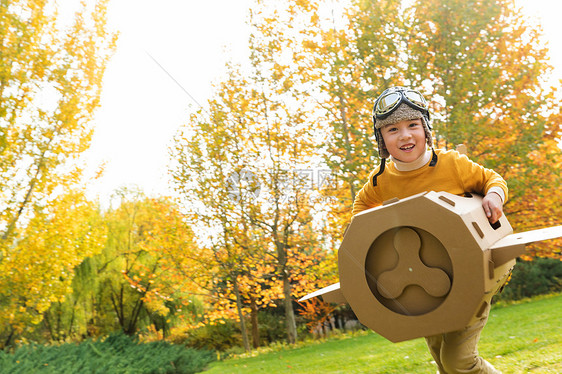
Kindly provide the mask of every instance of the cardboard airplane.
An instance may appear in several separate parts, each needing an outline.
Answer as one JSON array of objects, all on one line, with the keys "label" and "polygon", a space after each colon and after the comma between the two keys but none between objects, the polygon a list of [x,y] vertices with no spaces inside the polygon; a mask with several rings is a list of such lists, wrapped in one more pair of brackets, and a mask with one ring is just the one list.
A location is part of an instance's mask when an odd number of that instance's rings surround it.
[{"label": "cardboard airplane", "polygon": [[459,330],[481,316],[490,303],[492,298],[505,283],[515,264],[515,258],[525,253],[525,245],[562,236],[562,226],[554,227],[515,234],[504,214],[494,226],[489,223],[482,207],[482,198],[478,196],[463,197],[444,192],[425,192],[401,200],[395,199],[354,216],[344,235],[338,254],[339,282],[303,297],[300,301],[320,296],[326,302],[348,303],[362,324],[393,342],[397,342]]}]

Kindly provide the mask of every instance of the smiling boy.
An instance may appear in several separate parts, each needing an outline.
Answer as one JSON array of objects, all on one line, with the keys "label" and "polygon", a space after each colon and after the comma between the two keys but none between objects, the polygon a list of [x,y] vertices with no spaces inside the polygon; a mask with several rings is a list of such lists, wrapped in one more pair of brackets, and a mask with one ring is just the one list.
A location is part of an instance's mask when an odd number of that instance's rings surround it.
[{"label": "smiling boy", "polygon": [[[494,223],[501,217],[504,203],[508,194],[507,184],[499,174],[476,163],[455,151],[434,150],[430,124],[430,116],[427,103],[421,94],[414,90],[402,87],[393,87],[384,91],[375,102],[373,113],[374,127],[381,163],[370,175],[368,180],[356,196],[353,206],[353,215],[370,208],[375,207],[392,198],[405,198],[426,191],[443,191],[462,196],[466,193],[475,193],[484,196],[482,205],[490,223]],[[477,346],[481,332],[487,322],[489,311],[489,306],[478,322],[462,330],[426,338],[427,345],[441,373],[499,373],[492,365],[478,355]],[[387,166],[386,158],[391,158]]]},{"label": "smiling boy", "polygon": [[[353,215],[370,208],[380,205],[385,201],[394,198],[404,198],[425,191],[444,191],[462,196],[466,193],[474,193],[483,195],[483,208],[490,222],[494,223],[501,217],[504,203],[508,194],[507,184],[499,174],[476,163],[455,151],[434,150],[427,105],[422,95],[415,91],[400,87],[394,87],[384,91],[376,101],[373,118],[379,153],[382,159],[379,167],[372,172],[368,181],[356,196],[353,207]],[[386,165],[386,158],[390,158],[390,163]],[[411,99],[404,95],[409,95]]]}]

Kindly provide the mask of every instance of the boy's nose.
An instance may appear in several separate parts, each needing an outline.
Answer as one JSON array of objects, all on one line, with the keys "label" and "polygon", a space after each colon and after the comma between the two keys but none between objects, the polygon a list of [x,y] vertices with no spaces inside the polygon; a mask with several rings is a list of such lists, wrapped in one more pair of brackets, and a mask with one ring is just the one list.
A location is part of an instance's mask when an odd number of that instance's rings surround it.
[{"label": "boy's nose", "polygon": [[410,132],[406,129],[405,130],[401,130],[399,134],[401,139],[409,138],[411,136]]}]

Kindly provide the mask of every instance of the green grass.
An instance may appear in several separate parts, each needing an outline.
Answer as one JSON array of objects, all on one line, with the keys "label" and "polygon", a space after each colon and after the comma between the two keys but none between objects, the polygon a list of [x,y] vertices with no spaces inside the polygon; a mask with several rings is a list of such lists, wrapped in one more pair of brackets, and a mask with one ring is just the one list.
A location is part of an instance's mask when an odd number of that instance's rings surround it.
[{"label": "green grass", "polygon": [[[295,348],[283,347],[259,354],[253,353],[254,357],[229,359],[211,364],[208,374],[225,373],[266,373],[270,374],[297,373],[436,373],[436,368],[422,338],[394,344],[372,332],[352,335],[344,335],[323,341],[304,343]],[[562,294],[537,298],[509,305],[503,304],[494,306],[479,344],[480,355],[489,361],[505,374],[512,373],[562,373]]]}]

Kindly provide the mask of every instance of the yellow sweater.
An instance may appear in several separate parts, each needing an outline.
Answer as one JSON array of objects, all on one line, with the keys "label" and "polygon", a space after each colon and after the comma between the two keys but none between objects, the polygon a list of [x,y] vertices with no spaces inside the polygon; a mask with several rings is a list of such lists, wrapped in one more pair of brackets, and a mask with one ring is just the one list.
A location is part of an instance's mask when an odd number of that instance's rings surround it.
[{"label": "yellow sweater", "polygon": [[491,188],[504,190],[504,203],[507,199],[508,191],[506,182],[499,174],[468,159],[465,155],[461,155],[456,151],[436,150],[437,162],[434,166],[430,166],[430,161],[416,170],[406,171],[399,171],[393,161],[389,162],[382,174],[377,176],[377,185],[373,185],[373,177],[379,171],[380,165],[371,173],[368,181],[358,193],[353,204],[353,215],[370,208],[380,205],[384,202],[395,197],[401,199],[426,191],[443,191],[458,195],[462,195],[467,192],[479,194],[484,196]]}]

